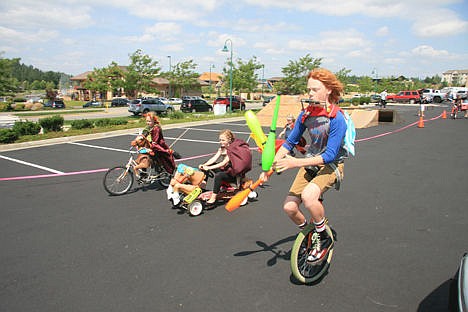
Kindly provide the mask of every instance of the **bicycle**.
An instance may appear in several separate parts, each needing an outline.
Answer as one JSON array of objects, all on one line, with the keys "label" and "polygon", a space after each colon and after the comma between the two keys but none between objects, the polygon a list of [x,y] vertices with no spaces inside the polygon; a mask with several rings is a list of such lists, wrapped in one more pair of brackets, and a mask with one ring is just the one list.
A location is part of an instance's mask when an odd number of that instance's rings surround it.
[{"label": "bicycle", "polygon": [[326,230],[329,237],[333,240],[333,244],[324,258],[318,263],[308,263],[307,258],[310,252],[318,242],[320,236],[315,232],[315,227],[311,222],[302,230],[298,234],[292,246],[290,263],[292,274],[298,281],[304,284],[310,284],[315,282],[322,278],[329,268],[333,255],[333,250],[336,239],[336,233],[332,230],[327,221]]},{"label": "bicycle", "polygon": [[[122,195],[127,193],[132,187],[135,179],[134,174],[134,167],[138,164],[134,155],[140,152],[133,152],[134,146],[129,150],[130,156],[126,166],[116,166],[108,170],[104,175],[103,182],[104,189],[111,195]],[[161,187],[168,188],[172,176],[159,164],[153,161],[153,165],[145,170],[140,169],[139,172],[140,176],[137,181],[140,184],[147,186],[152,184],[158,182]]]}]

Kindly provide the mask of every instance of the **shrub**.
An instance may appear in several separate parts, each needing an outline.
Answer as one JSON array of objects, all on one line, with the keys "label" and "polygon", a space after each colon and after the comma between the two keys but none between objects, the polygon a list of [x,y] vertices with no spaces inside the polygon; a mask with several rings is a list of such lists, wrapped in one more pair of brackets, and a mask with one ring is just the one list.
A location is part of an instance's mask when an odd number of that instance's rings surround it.
[{"label": "shrub", "polygon": [[19,136],[14,130],[10,129],[0,129],[0,143],[6,144],[15,142],[19,137]]},{"label": "shrub", "polygon": [[185,118],[185,114],[183,112],[179,111],[174,111],[171,115],[170,113],[170,118],[173,119],[183,119]]},{"label": "shrub", "polygon": [[7,103],[1,102],[0,105],[0,111],[4,112],[12,110],[11,109],[11,103]]},{"label": "shrub", "polygon": [[38,123],[27,121],[26,122],[18,121],[17,123],[16,121],[12,129],[19,135],[17,136],[32,135],[37,135],[40,131],[41,127]]},{"label": "shrub", "polygon": [[39,123],[42,127],[44,130],[44,132],[57,132],[62,131],[62,128],[64,123],[64,119],[61,115],[57,115],[51,117],[39,119]]},{"label": "shrub", "polygon": [[25,104],[23,103],[16,103],[14,107],[14,110],[19,111],[17,110],[23,111],[21,110],[25,110]]},{"label": "shrub", "polygon": [[360,104],[363,104],[370,103],[370,97],[361,97],[360,100]]},{"label": "shrub", "polygon": [[94,121],[94,125],[97,127],[104,127],[118,125],[124,125],[128,123],[126,119],[120,118],[116,118],[114,119],[95,119]]},{"label": "shrub", "polygon": [[87,119],[83,119],[79,120],[76,120],[72,121],[71,126],[74,129],[78,129],[93,128],[94,126],[93,122]]}]

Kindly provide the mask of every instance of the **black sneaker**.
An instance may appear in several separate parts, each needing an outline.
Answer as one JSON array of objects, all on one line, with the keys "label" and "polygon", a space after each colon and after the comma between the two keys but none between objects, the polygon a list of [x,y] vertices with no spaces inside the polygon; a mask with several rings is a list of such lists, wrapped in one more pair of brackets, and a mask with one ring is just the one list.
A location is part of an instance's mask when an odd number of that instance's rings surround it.
[{"label": "black sneaker", "polygon": [[316,264],[320,263],[324,259],[325,259],[328,254],[329,250],[334,246],[334,240],[324,231],[320,233],[316,232],[312,233],[312,248],[307,257],[307,262],[310,264]]},{"label": "black sneaker", "polygon": [[173,150],[173,157],[176,159],[181,159],[182,157],[181,156],[177,151]]}]

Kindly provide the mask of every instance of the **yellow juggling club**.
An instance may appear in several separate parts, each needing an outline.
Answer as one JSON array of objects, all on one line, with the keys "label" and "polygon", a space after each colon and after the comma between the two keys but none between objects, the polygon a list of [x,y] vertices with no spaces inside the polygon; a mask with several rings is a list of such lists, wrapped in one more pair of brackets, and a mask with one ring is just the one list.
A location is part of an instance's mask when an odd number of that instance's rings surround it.
[{"label": "yellow juggling club", "polygon": [[265,143],[266,145],[267,138],[263,131],[263,130],[257,117],[253,111],[251,110],[247,110],[244,115],[246,120],[246,122],[249,128],[252,133],[252,137],[255,141],[258,147],[262,150],[263,150]]}]

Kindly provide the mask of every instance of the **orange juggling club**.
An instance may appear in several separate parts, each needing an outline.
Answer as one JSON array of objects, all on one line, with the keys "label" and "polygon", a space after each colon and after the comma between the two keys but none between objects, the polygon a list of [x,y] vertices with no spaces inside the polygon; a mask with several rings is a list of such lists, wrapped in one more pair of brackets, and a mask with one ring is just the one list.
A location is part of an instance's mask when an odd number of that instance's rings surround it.
[{"label": "orange juggling club", "polygon": [[[226,203],[225,208],[227,211],[231,212],[235,210],[240,207],[242,202],[248,197],[249,193],[259,186],[262,182],[262,181],[263,180],[259,179],[257,181],[253,183],[250,187],[243,190],[234,195],[230,200]],[[268,177],[275,171],[271,169],[266,173]]]}]

